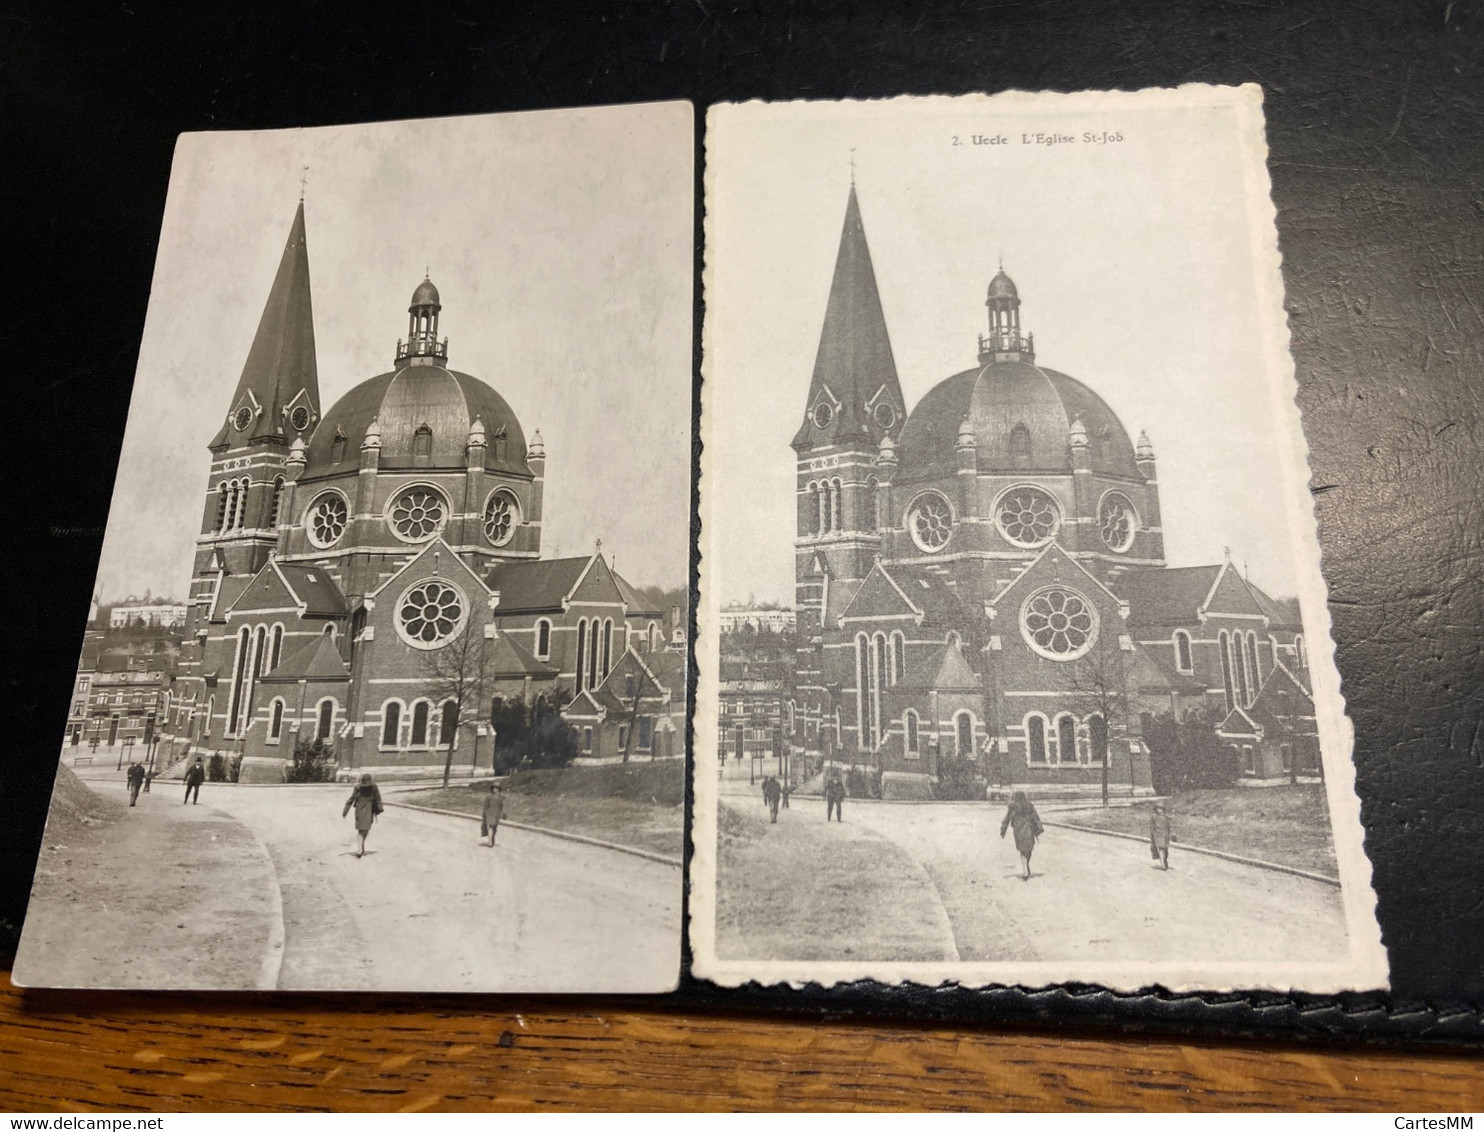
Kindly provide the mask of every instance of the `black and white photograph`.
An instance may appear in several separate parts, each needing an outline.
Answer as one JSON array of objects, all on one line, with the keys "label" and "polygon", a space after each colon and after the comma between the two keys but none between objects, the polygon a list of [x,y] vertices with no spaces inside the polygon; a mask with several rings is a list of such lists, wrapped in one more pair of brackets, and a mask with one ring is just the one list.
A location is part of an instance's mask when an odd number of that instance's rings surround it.
[{"label": "black and white photograph", "polygon": [[679,979],[688,666],[694,186],[692,108],[680,102],[291,130],[181,135],[177,144],[130,413],[43,846],[13,977],[18,985],[99,988],[602,992],[665,992]]},{"label": "black and white photograph", "polygon": [[1040,985],[1077,980],[1125,990],[1253,987],[1323,991],[1385,987],[1387,979],[1354,789],[1351,740],[1333,656],[1288,336],[1258,87],[716,106],[708,112],[700,558],[691,923],[696,975],[725,985],[851,981]]}]

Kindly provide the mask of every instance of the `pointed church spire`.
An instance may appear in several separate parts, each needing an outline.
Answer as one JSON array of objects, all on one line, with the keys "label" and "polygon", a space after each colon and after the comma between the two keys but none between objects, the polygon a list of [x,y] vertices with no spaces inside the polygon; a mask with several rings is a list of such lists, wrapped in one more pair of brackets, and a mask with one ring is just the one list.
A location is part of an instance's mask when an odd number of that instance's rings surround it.
[{"label": "pointed church spire", "polygon": [[299,201],[291,229],[222,429],[211,442],[210,448],[235,447],[273,436],[287,441],[310,428],[318,418],[320,408],[303,201]]},{"label": "pointed church spire", "polygon": [[806,418],[793,443],[796,448],[868,437],[873,449],[882,435],[897,426],[906,414],[855,188],[852,182],[805,413]]}]

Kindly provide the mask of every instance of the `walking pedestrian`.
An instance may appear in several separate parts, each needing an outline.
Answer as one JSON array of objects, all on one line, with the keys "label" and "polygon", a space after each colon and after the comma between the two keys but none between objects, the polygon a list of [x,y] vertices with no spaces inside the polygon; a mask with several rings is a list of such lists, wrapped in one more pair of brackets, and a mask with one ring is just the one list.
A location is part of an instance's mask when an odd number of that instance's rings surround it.
[{"label": "walking pedestrian", "polygon": [[1024,862],[1023,880],[1030,880],[1030,862],[1036,840],[1044,831],[1036,810],[1023,791],[1015,791],[1001,827],[1000,836],[1004,839],[1007,829],[1013,827],[1015,844]]},{"label": "walking pedestrian", "polygon": [[846,795],[845,787],[838,771],[833,771],[827,780],[824,793],[827,806],[827,824],[833,814],[836,821],[843,822],[843,801]]},{"label": "walking pedestrian", "polygon": [[488,794],[484,802],[481,817],[481,837],[488,836],[489,847],[494,847],[498,826],[503,816],[504,803],[502,786],[491,782]]},{"label": "walking pedestrian", "polygon": [[1163,870],[1169,871],[1169,846],[1171,838],[1171,820],[1162,803],[1156,801],[1151,818],[1150,827],[1150,849],[1152,858],[1161,861]]},{"label": "walking pedestrian", "polygon": [[776,778],[769,776],[762,783],[763,798],[770,812],[771,823],[776,824],[778,816],[781,794],[781,788]]},{"label": "walking pedestrian", "polygon": [[342,818],[354,807],[355,811],[355,825],[359,840],[359,847],[355,856],[359,858],[364,856],[366,839],[377,816],[384,811],[379,790],[369,773],[363,773],[359,782],[354,788],[342,811]]},{"label": "walking pedestrian", "polygon": [[200,786],[206,779],[206,774],[201,756],[197,756],[196,760],[187,771],[185,777],[185,796],[183,804],[188,801],[192,804],[198,804]]},{"label": "walking pedestrian", "polygon": [[136,761],[129,766],[126,779],[128,787],[131,807],[135,806],[141,789],[145,782],[146,773],[144,766]]}]

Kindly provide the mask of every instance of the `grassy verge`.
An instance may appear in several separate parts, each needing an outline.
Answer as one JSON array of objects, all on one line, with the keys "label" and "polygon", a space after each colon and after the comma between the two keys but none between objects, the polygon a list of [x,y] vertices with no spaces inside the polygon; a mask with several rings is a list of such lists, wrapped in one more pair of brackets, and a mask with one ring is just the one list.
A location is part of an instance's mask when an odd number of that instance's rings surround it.
[{"label": "grassy verge", "polygon": [[[1323,787],[1317,784],[1260,788],[1191,791],[1174,796],[1165,803],[1172,820],[1172,837],[1180,842],[1308,870],[1337,878],[1338,874]],[[1065,811],[1052,815],[1054,819],[1076,825],[1147,836],[1153,802],[1141,802],[1127,807]]]},{"label": "grassy verge", "polygon": [[[678,760],[597,767],[578,767],[524,772],[505,780],[505,819],[585,836],[679,858],[683,850],[683,816],[684,762]],[[397,800],[424,807],[451,810],[477,815],[482,811],[487,783],[398,794]]]}]

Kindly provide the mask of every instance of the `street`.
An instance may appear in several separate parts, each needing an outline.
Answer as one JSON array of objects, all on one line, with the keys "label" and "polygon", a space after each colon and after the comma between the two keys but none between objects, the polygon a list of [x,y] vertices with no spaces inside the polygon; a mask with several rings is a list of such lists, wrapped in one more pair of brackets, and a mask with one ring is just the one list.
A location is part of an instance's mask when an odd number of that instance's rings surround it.
[{"label": "street", "polygon": [[[340,816],[350,785],[246,786],[209,782],[201,788],[201,805],[237,821],[267,847],[282,903],[283,951],[276,987],[288,990],[650,992],[669,990],[679,977],[681,870],[636,856],[511,828],[501,829],[495,849],[480,843],[478,822],[388,805],[369,835],[367,855],[358,860],[353,819]],[[119,853],[128,855],[128,823],[143,827],[176,818],[182,786],[158,781],[153,792],[120,819]],[[99,796],[127,802],[122,782],[111,768],[79,768]],[[132,861],[127,869],[136,884],[169,883],[169,873]]]},{"label": "street", "polygon": [[[826,824],[823,799],[797,793],[775,827],[744,776],[723,782],[723,834],[718,869],[718,950],[722,957],[904,959],[940,962],[945,951],[962,961],[1131,960],[1155,962],[1325,962],[1347,952],[1341,890],[1309,879],[1174,849],[1168,873],[1157,866],[1142,843],[1048,826],[1034,851],[1031,880],[1024,880],[1013,838],[998,836],[1004,803],[911,804],[846,800],[843,824]],[[870,891],[869,907],[844,934],[843,904]],[[890,870],[895,877],[889,895],[876,893],[874,873]],[[829,906],[811,906],[812,893],[830,893]]]}]

